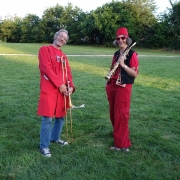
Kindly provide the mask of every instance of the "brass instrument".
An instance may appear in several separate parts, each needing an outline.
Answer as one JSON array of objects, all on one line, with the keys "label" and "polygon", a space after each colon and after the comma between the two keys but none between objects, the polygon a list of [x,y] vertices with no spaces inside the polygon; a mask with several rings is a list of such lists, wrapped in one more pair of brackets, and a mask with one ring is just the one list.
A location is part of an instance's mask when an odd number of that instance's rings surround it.
[{"label": "brass instrument", "polygon": [[[66,59],[65,61],[64,57],[61,57],[62,71],[63,78],[64,84],[68,85],[67,86],[68,96],[66,96],[64,95],[65,111],[66,117],[65,115],[66,131],[66,138],[68,143],[72,143],[73,139],[72,126],[73,125],[72,122],[72,112],[71,110],[75,108],[84,108],[85,106],[84,104],[80,106],[75,106],[73,105],[71,100],[71,96],[69,92],[70,86],[70,81],[68,80],[68,76],[66,64]],[[68,122],[68,110],[69,112],[70,122],[70,126],[71,140],[67,140],[69,139]]]},{"label": "brass instrument", "polygon": [[[66,84],[67,86],[68,96],[66,96],[64,95],[65,111],[66,117],[65,115],[66,129],[66,138],[69,144],[70,143],[71,143],[73,139],[72,130],[72,115],[71,110],[73,105],[72,104],[72,103],[69,91],[70,85],[69,86],[70,81],[68,79],[67,69],[66,65],[66,61],[64,57],[62,55],[61,59],[62,71],[63,80],[65,85]],[[69,114],[70,118],[71,138],[72,138],[71,141],[68,141],[68,119],[67,115],[68,117],[67,113],[68,115],[68,111],[69,109]]]},{"label": "brass instrument", "polygon": [[[70,93],[68,93],[69,101],[69,108],[72,109],[73,105],[71,99]],[[67,89],[69,92],[70,86],[70,81],[68,81]]]},{"label": "brass instrument", "polygon": [[110,71],[106,77],[105,75],[105,79],[109,81],[113,74],[114,74],[120,63],[120,57],[123,56],[124,56],[125,60],[126,60],[126,56],[127,56],[130,50],[136,43],[137,42],[133,43],[130,47],[127,47],[126,49],[119,58],[117,62],[116,62],[114,66]]},{"label": "brass instrument", "polygon": [[[72,104],[70,93],[68,92],[68,98],[68,99],[64,96],[65,101],[65,105],[66,117],[66,138],[69,144],[70,143],[73,141],[72,126],[72,111],[71,110],[73,105]],[[68,133],[68,119],[67,110],[69,110],[70,124],[71,139],[71,141],[68,141],[69,136]],[[70,86],[69,85],[70,81],[68,81],[67,88],[68,91],[69,91]],[[67,109],[67,103],[69,107]]]}]

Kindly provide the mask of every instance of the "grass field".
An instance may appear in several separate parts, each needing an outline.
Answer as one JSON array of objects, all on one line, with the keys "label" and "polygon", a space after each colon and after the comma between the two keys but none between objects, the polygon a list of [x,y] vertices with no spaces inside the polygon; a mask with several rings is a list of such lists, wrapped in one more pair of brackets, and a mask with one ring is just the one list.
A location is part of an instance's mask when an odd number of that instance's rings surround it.
[{"label": "grass field", "polygon": [[[70,145],[63,147],[53,144],[50,146],[52,157],[50,158],[43,157],[39,152],[39,135],[41,119],[36,113],[39,94],[39,78],[38,61],[37,56],[39,48],[42,44],[16,44],[0,43],[0,153],[0,179],[5,180],[119,180],[180,180],[180,62],[180,53],[140,49],[133,48],[139,53],[139,74],[133,86],[131,109],[130,127],[132,146],[129,153],[117,152],[109,150],[113,142],[112,135],[112,129],[109,117],[109,113],[108,104],[104,88],[106,76],[111,62],[111,57],[117,48],[109,48],[85,46],[72,46],[68,45],[63,48],[64,52],[68,55],[76,87],[76,92],[71,96],[72,102],[76,107],[85,103],[85,108],[72,110],[73,128],[73,141]],[[66,140],[66,129],[64,125],[62,136]]]}]

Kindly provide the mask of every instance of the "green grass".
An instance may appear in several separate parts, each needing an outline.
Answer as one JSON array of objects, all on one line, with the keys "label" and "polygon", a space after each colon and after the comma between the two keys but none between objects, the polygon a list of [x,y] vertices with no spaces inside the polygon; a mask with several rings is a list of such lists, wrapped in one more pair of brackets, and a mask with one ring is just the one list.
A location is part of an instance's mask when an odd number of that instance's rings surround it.
[{"label": "green grass", "polygon": [[[0,179],[5,180],[87,180],[174,180],[180,179],[180,113],[179,109],[180,105],[180,54],[176,53],[136,49],[139,55],[139,74],[133,86],[131,109],[130,128],[132,145],[130,153],[116,152],[108,150],[113,142],[111,134],[112,130],[109,118],[108,104],[104,87],[105,83],[105,79],[111,62],[111,56],[69,56],[69,58],[76,87],[76,92],[71,96],[73,104],[77,106],[85,103],[85,108],[72,110],[73,128],[73,142],[69,146],[63,147],[53,144],[50,146],[52,157],[48,158],[43,157],[38,151],[39,141],[39,135],[41,119],[36,113],[39,94],[39,75],[37,54],[39,47],[43,44],[16,44],[0,43],[0,54],[21,54],[8,56],[4,55],[0,55],[0,150]],[[117,48],[108,48],[88,46],[72,46],[68,45],[62,48],[69,55],[87,54],[97,55],[101,54],[106,55],[112,55]],[[66,136],[66,129],[64,125],[62,136],[65,140]],[[22,54],[29,54],[32,56],[22,55]]]}]

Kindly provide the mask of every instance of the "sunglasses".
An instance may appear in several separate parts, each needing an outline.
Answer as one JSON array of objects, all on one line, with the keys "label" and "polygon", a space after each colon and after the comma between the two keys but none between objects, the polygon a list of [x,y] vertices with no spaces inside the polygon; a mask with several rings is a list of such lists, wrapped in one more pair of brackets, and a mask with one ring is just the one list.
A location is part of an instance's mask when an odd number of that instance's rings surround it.
[{"label": "sunglasses", "polygon": [[118,41],[121,39],[121,40],[125,40],[127,38],[125,37],[119,37],[115,39]]}]

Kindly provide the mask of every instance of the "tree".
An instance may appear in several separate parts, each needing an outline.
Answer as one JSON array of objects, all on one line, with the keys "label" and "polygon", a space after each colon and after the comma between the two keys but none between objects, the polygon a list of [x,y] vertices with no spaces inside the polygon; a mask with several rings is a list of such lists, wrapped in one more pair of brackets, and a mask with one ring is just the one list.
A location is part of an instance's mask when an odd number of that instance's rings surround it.
[{"label": "tree", "polygon": [[93,16],[95,19],[95,26],[100,32],[100,34],[104,34],[104,42],[109,45],[115,37],[115,32],[118,27],[123,26],[127,28],[128,28],[130,36],[134,39],[139,43],[140,42],[142,43],[144,37],[144,33],[147,28],[151,28],[152,25],[156,23],[156,19],[153,13],[155,10],[154,0],[125,0],[121,2],[115,1],[110,2],[112,3],[107,3],[100,8],[98,8],[93,12]]},{"label": "tree", "polygon": [[14,41],[17,41],[18,37],[16,37],[18,36],[14,37],[13,33],[17,31],[18,27],[18,23],[22,20],[16,16],[15,17],[9,16],[5,18],[0,24],[0,39],[1,39],[6,42],[11,42],[13,38]]},{"label": "tree", "polygon": [[84,22],[86,18],[86,14],[79,8],[76,6],[73,8],[72,4],[70,3],[69,2],[67,6],[65,6],[65,11],[64,15],[60,20],[59,18],[60,22],[62,22],[66,25],[66,29],[68,30],[70,37],[69,43],[75,44],[79,44],[81,43],[81,39],[85,36],[84,26]]},{"label": "tree", "polygon": [[172,7],[165,12],[155,17],[156,7],[154,0],[121,0],[123,1],[112,0],[112,3],[107,3],[93,11],[89,13],[85,13],[79,8],[77,6],[73,7],[71,3],[69,3],[64,7],[58,4],[54,7],[49,8],[45,10],[41,19],[37,15],[29,14],[22,19],[16,16],[14,17],[6,17],[6,19],[0,21],[0,39],[9,42],[35,42],[52,43],[55,32],[62,28],[66,28],[68,30],[70,38],[68,42],[72,44],[91,43],[98,43],[103,44],[106,46],[112,46],[112,43],[115,38],[115,34],[118,27],[124,27],[128,28],[129,34],[133,41],[136,41],[138,47],[139,46],[153,48],[173,48],[178,49],[180,46],[180,1],[174,0],[174,3],[170,0],[169,1]]},{"label": "tree", "polygon": [[[159,18],[157,23],[148,30],[146,32],[146,39],[144,44],[146,47],[153,48],[160,48],[179,49],[180,47],[180,2],[178,2],[172,3],[172,1],[170,0],[170,3],[172,7],[173,8],[169,8],[157,17]],[[153,33],[153,39],[151,36]]]},{"label": "tree", "polygon": [[64,11],[64,10],[63,6],[61,6],[57,4],[55,7],[52,7],[45,10],[42,17],[41,24],[40,23],[41,30],[43,33],[43,42],[52,42],[53,38],[55,32],[58,31],[61,27],[65,27],[64,26],[62,22],[59,22],[59,18],[63,17]]},{"label": "tree", "polygon": [[179,49],[180,47],[180,0],[179,2],[175,2],[173,5],[171,0],[172,10],[170,10],[168,22],[169,32],[173,38],[170,39],[172,39],[171,44],[172,48],[177,49]]},{"label": "tree", "polygon": [[40,19],[38,16],[31,14],[29,14],[25,16],[22,21],[20,25],[21,29],[21,35],[20,42],[24,42],[31,43],[40,42],[39,35],[40,35],[39,31],[39,27]]}]

